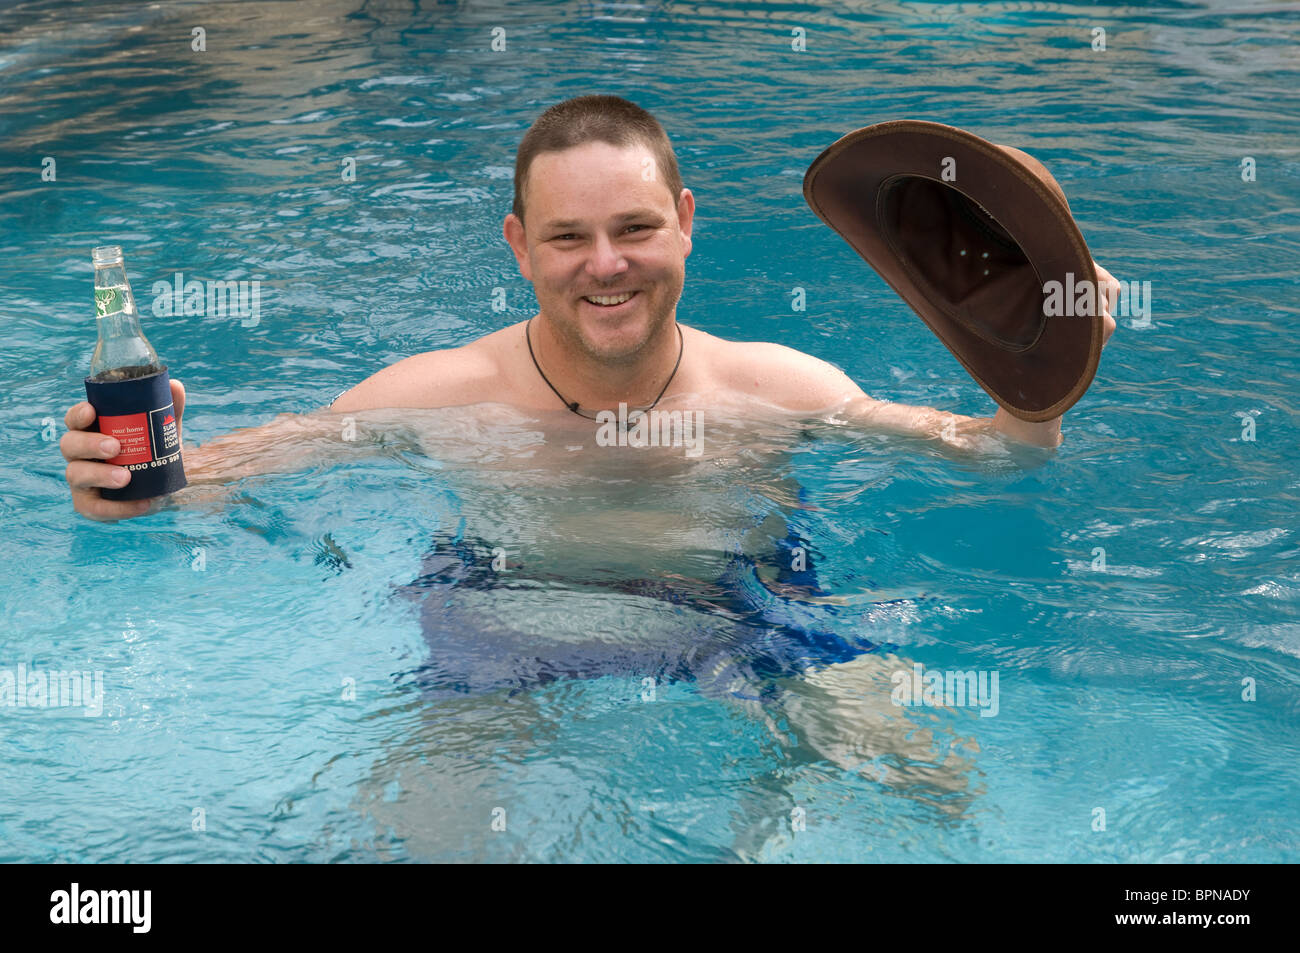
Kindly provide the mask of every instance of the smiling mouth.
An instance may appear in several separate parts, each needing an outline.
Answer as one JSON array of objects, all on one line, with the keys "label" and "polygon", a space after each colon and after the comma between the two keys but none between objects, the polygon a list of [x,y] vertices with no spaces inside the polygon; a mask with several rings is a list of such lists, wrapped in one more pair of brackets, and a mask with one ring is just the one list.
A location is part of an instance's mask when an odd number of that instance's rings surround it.
[{"label": "smiling mouth", "polygon": [[596,307],[607,309],[615,308],[627,303],[635,298],[641,292],[637,291],[631,291],[612,295],[602,295],[584,296],[582,300]]}]

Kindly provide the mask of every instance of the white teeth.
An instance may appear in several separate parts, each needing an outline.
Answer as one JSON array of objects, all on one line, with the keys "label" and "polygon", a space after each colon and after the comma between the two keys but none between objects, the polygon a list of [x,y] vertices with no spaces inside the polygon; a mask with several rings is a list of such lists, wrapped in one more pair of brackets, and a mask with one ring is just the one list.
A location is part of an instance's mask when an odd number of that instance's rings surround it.
[{"label": "white teeth", "polygon": [[587,296],[585,300],[602,305],[613,305],[622,303],[633,297],[634,293],[629,293],[617,296]]}]

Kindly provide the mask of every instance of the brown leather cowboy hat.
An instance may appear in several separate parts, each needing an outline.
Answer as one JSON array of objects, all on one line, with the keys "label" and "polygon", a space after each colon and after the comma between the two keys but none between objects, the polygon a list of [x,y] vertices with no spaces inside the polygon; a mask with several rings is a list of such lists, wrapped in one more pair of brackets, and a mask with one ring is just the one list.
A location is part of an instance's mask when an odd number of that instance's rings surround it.
[{"label": "brown leather cowboy hat", "polygon": [[[1104,338],[1102,303],[1097,293],[1076,303],[1071,290],[1081,282],[1097,282],[1093,261],[1059,184],[1039,162],[1018,149],[996,145],[966,131],[933,122],[899,119],[852,131],[824,150],[804,174],[804,197],[814,212],[843,238],[909,304],[989,395],[1018,419],[1037,422],[1059,417],[1080,398],[1094,379]],[[1068,311],[1046,307],[1048,282],[1060,281]]]}]

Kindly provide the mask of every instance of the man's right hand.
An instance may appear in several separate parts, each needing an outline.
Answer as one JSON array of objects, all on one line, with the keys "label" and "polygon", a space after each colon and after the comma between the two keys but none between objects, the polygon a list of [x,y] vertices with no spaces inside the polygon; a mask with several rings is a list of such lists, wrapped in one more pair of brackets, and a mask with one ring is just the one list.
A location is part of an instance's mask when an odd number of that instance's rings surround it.
[{"label": "man's right hand", "polygon": [[[98,488],[120,488],[130,481],[130,470],[103,462],[117,456],[120,451],[118,441],[91,429],[97,416],[90,402],[83,401],[71,407],[64,416],[68,431],[60,439],[60,449],[68,464],[65,471],[65,477],[70,487],[75,511],[86,517],[100,521],[115,521],[142,515],[151,509],[153,500],[121,501],[103,499]],[[179,380],[171,379],[170,384],[176,420],[178,443],[181,439],[182,416],[185,404],[185,389]]]}]

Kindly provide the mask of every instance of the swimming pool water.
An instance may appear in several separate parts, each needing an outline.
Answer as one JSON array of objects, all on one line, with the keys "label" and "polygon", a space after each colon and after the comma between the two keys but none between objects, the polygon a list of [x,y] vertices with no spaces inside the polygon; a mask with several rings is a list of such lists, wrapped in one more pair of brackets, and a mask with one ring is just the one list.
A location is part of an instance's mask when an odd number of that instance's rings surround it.
[{"label": "swimming pool water", "polygon": [[[417,11],[350,3],[20,4],[0,9],[0,405],[3,409],[0,670],[103,672],[103,711],[0,706],[0,860],[13,861],[733,860],[1198,862],[1294,861],[1300,853],[1300,631],[1297,253],[1300,248],[1300,106],[1293,49],[1300,9],[1290,4],[847,3],[823,5],[624,3],[437,4]],[[1151,326],[1121,316],[1092,388],[1068,415],[1056,454],[996,450],[956,456],[923,441],[711,418],[706,456],[580,453],[572,422],[491,408],[421,412],[384,440],[215,488],[139,521],[99,526],[72,513],[56,443],[94,348],[90,247],[121,244],[151,342],[187,389],[185,444],[318,407],[377,369],[416,352],[459,345],[534,313],[534,299],[501,236],[518,138],[548,104],[590,91],[627,95],[667,128],[698,209],[679,320],[727,338],[777,341],[833,361],[876,397],[987,416],[994,406],[899,299],[802,202],[802,173],[821,149],[849,130],[891,117],[943,121],[1030,151],[1059,178],[1095,258],[1122,280],[1151,281]],[[260,319],[152,316],[152,284],[193,279],[261,281]],[[998,713],[893,706],[891,674],[923,670],[997,673]],[[790,540],[805,542],[816,580],[787,571]],[[807,288],[807,311],[791,311],[792,288]]]}]

